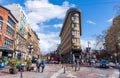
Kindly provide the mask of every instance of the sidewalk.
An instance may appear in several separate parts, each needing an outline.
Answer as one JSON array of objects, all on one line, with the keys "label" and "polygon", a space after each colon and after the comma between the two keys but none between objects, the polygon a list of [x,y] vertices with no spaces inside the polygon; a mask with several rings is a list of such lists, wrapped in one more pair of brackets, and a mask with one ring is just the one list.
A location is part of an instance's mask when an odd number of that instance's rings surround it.
[{"label": "sidewalk", "polygon": [[[50,78],[55,72],[59,72],[58,71],[61,67],[59,65],[51,64],[47,64],[45,68],[43,73],[39,72],[36,72],[36,70],[30,71],[31,72],[27,71],[22,72],[22,74],[23,78]],[[1,70],[0,71],[0,78],[20,78],[21,75],[19,71],[17,74],[9,74],[9,67],[7,67]],[[41,69],[40,68],[40,70],[41,70]]]},{"label": "sidewalk", "polygon": [[0,76],[4,76],[9,74],[9,68],[11,67],[7,66],[5,68],[1,68],[0,71]]},{"label": "sidewalk", "polygon": [[[116,69],[111,68],[107,69],[103,69],[87,66],[80,66],[80,70],[79,71],[75,71],[75,67],[69,66],[69,65],[66,67],[64,65],[62,66],[58,64],[47,64],[43,73],[37,72],[35,71],[37,70],[35,70],[28,72],[29,71],[22,72],[23,76],[23,78],[119,78],[119,71]],[[9,74],[9,67],[4,68],[6,69],[0,70],[0,78],[20,78],[20,72],[19,72],[16,74]],[[65,69],[63,68],[65,67]]]},{"label": "sidewalk", "polygon": [[64,72],[64,68],[63,68],[56,73],[54,74],[55,75],[50,78],[119,78],[119,71],[115,69],[112,68],[108,69],[104,69],[106,70],[92,67],[80,67],[80,70],[75,72],[75,68],[70,67],[66,67],[65,70],[65,74]]}]

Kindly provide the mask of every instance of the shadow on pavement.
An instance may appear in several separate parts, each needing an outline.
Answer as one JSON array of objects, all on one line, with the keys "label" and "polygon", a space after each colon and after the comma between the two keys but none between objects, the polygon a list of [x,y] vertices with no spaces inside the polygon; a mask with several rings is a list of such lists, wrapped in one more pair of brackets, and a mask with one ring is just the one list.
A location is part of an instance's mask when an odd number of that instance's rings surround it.
[{"label": "shadow on pavement", "polygon": [[11,74],[10,73],[6,71],[2,71],[1,73],[7,74]]}]

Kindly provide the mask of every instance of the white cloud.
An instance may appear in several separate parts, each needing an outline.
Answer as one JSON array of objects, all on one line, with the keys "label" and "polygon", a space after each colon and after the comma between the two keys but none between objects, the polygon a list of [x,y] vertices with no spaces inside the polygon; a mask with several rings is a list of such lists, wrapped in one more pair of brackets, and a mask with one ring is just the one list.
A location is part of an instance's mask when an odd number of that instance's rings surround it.
[{"label": "white cloud", "polygon": [[45,54],[48,52],[56,50],[57,46],[60,42],[59,37],[58,38],[59,33],[53,32],[52,32],[48,34],[40,33],[38,33],[38,35],[40,38],[40,45],[41,51],[44,55]]},{"label": "white cloud", "polygon": [[111,19],[108,20],[106,21],[111,23],[113,20],[113,18],[109,18]]},{"label": "white cloud", "polygon": [[[71,7],[75,7],[75,5],[73,4],[68,3],[70,2],[65,1],[61,4],[63,5],[56,5],[49,2],[49,0],[27,0],[25,3],[25,11],[27,12],[28,20],[31,26],[34,31],[37,31],[37,33],[40,39],[40,46],[41,52],[42,52],[46,53],[52,51],[53,49],[54,51],[57,45],[57,43],[58,45],[60,41],[58,35],[59,37],[59,33],[53,32],[48,34],[40,33],[43,31],[47,31],[43,29],[47,28],[45,27],[49,28],[50,27],[43,24],[43,23],[47,21],[50,21],[52,19],[61,19],[65,18],[66,11]],[[59,24],[55,24],[57,25],[54,25],[55,28],[60,27],[63,25]]]},{"label": "white cloud", "polygon": [[81,39],[81,48],[84,50],[86,50],[86,47],[88,47],[88,40],[89,42],[89,47],[92,49],[90,50],[95,49],[101,49],[99,48],[103,49],[103,42],[102,42],[98,45],[96,47],[96,40],[93,40]]},{"label": "white cloud", "polygon": [[90,24],[94,24],[95,26],[96,23],[90,20],[88,20],[87,23]]},{"label": "white cloud", "polygon": [[27,0],[25,3],[25,7],[29,21],[32,26],[32,28],[36,31],[40,29],[38,25],[36,24],[39,23],[49,21],[52,19],[57,18],[57,19],[61,19],[65,17],[65,14],[67,10],[71,7],[72,7],[76,6],[74,4],[70,4],[70,3],[66,1],[64,2],[63,3],[60,7],[60,5],[55,5],[51,3],[50,4],[48,0]]},{"label": "white cloud", "polygon": [[64,24],[55,24],[54,27],[57,28],[62,28],[62,25]]},{"label": "white cloud", "polygon": [[88,41],[89,41],[89,47],[91,47],[91,49],[97,48],[96,47],[95,45],[96,41],[94,40],[88,40],[81,39],[81,48],[84,49],[87,47],[88,47]]}]

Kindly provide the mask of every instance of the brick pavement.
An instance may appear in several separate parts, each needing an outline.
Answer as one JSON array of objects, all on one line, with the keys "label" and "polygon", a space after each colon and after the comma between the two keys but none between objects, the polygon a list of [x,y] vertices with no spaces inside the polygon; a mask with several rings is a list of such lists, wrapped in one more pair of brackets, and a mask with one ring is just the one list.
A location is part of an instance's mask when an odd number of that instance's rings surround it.
[{"label": "brick pavement", "polygon": [[[29,71],[22,72],[23,78],[50,78],[50,76],[51,76],[61,68],[61,67],[57,65],[57,66],[53,64],[49,64],[48,66],[47,64],[43,73],[36,72],[36,70],[28,72]],[[2,70],[0,70],[0,78],[20,78],[20,72],[19,72],[16,74],[9,74],[9,67],[7,67]]]},{"label": "brick pavement", "polygon": [[[107,69],[103,69],[91,67],[80,67],[80,71],[76,71],[75,73],[75,68],[69,67],[66,68],[66,73],[61,72],[61,73],[58,74],[60,75],[55,78],[119,78],[119,71],[115,69],[111,68]],[[65,69],[61,70],[64,71],[64,70]]]},{"label": "brick pavement", "polygon": [[[67,65],[67,68],[65,68],[66,72],[64,74],[64,68],[62,68],[62,66],[58,65],[52,64],[48,64],[45,69],[43,73],[36,73],[36,72],[35,70],[30,72],[27,71],[23,72],[23,78],[116,78],[120,78],[116,76],[118,76],[118,70],[110,68],[111,69],[104,69],[106,70],[97,68],[86,66],[80,66],[80,71],[76,71],[75,73],[75,69],[73,65],[73,68],[71,65]],[[16,74],[9,74],[9,70],[8,72],[9,67],[7,67],[3,70],[0,70],[0,78],[20,78],[20,72]],[[64,64],[63,66],[64,67]],[[107,76],[108,74],[108,77]]]},{"label": "brick pavement", "polygon": [[0,76],[2,76],[9,75],[9,71],[8,73],[9,69],[9,66],[8,66],[4,68],[1,68],[0,71]]}]

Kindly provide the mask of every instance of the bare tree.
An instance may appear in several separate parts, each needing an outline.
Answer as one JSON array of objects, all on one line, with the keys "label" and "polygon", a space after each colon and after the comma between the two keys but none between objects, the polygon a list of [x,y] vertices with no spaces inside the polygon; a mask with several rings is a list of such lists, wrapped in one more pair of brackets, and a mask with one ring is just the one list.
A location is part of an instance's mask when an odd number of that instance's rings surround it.
[{"label": "bare tree", "polygon": [[120,15],[120,5],[116,5],[115,8],[117,15]]},{"label": "bare tree", "polygon": [[103,30],[105,31],[101,31],[103,32],[97,35],[95,35],[96,39],[96,43],[95,44],[97,48],[97,46],[101,46],[105,43],[105,39],[107,32],[107,30]]},{"label": "bare tree", "polygon": [[105,39],[106,46],[108,50],[115,51],[116,49],[116,44],[117,46],[119,42],[118,38],[120,37],[119,33],[120,35],[120,16],[116,16],[113,21],[113,23],[111,27],[109,28],[106,36]]}]

